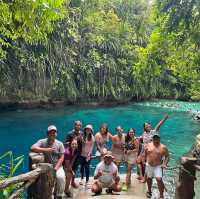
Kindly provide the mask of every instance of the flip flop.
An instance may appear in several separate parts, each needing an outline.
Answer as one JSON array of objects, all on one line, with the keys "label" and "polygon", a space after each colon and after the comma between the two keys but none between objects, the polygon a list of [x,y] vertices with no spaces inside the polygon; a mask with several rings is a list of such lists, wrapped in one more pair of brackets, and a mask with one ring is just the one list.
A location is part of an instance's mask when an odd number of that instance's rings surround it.
[{"label": "flip flop", "polygon": [[127,191],[128,189],[127,185],[125,184],[123,184],[122,189],[122,191]]},{"label": "flip flop", "polygon": [[146,193],[146,197],[149,198],[151,198],[152,194],[152,192],[147,191]]},{"label": "flip flop", "polygon": [[108,188],[107,190],[106,188],[106,193],[108,194],[112,194],[112,188]]}]

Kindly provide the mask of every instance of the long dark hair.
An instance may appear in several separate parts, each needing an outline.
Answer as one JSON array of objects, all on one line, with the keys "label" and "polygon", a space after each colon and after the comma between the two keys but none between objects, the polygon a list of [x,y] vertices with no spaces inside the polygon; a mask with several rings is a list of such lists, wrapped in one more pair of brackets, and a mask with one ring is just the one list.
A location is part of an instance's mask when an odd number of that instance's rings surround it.
[{"label": "long dark hair", "polygon": [[86,133],[86,127],[83,132],[83,138],[85,142],[87,138],[88,141],[91,141],[93,133],[93,131],[91,129],[89,134]]},{"label": "long dark hair", "polygon": [[106,135],[108,132],[108,125],[106,123],[102,123],[104,124],[101,124],[100,129],[100,133],[103,126],[104,127],[106,128]]},{"label": "long dark hair", "polygon": [[130,131],[133,130],[135,135],[136,131],[134,128],[130,128],[130,130],[129,128],[127,134],[125,138],[125,142],[129,142],[131,139],[130,135],[129,134]]},{"label": "long dark hair", "polygon": [[146,132],[145,126],[149,124],[150,123],[145,122],[143,125],[144,132],[145,130]]}]

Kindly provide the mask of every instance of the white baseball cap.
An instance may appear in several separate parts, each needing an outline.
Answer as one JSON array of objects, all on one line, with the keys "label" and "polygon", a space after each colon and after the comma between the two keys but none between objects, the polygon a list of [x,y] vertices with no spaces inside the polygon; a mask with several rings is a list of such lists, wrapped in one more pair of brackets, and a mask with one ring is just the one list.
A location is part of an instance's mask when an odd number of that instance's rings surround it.
[{"label": "white baseball cap", "polygon": [[93,133],[93,126],[89,124],[87,125],[86,125],[84,129],[90,129]]},{"label": "white baseball cap", "polygon": [[56,126],[52,125],[51,124],[48,128],[48,132],[53,130],[56,131],[57,131],[57,130]]}]

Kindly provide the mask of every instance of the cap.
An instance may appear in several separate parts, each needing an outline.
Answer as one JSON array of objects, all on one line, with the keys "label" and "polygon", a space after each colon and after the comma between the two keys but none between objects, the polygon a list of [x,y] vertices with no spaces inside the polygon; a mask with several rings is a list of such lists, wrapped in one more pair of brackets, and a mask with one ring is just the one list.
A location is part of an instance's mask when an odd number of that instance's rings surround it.
[{"label": "cap", "polygon": [[52,125],[50,125],[47,130],[48,132],[53,130],[56,131],[57,131],[57,130],[56,126]]},{"label": "cap", "polygon": [[89,124],[87,125],[86,125],[84,129],[90,129],[93,133],[93,126]]},{"label": "cap", "polygon": [[153,138],[158,137],[160,138],[160,136],[159,132],[155,132],[153,135]]},{"label": "cap", "polygon": [[114,159],[114,156],[113,156],[111,151],[108,151],[104,156],[104,158],[110,158]]}]

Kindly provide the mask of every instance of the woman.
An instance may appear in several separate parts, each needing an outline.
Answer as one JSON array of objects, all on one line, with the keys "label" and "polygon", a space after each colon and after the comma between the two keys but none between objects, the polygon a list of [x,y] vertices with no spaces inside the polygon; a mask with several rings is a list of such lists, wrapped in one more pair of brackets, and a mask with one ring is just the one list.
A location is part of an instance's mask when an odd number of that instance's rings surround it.
[{"label": "woman", "polygon": [[126,173],[126,182],[122,189],[123,189],[125,192],[130,185],[131,183],[131,173],[133,165],[136,164],[137,157],[139,148],[139,143],[135,136],[135,129],[131,128],[128,131],[127,135],[125,139],[126,159],[127,170]]},{"label": "woman", "polygon": [[113,136],[112,139],[112,154],[114,157],[114,161],[118,168],[119,171],[119,167],[120,163],[124,160],[125,144],[125,136],[123,132],[123,128],[120,126],[119,125],[116,129],[117,135]]},{"label": "woman", "polygon": [[144,123],[143,127],[144,129],[144,131],[142,137],[142,142],[143,142],[141,151],[138,157],[137,162],[139,170],[139,173],[140,175],[138,179],[143,183],[146,181],[145,172],[145,163],[144,150],[148,143],[152,142],[152,138],[155,133],[155,132],[159,132],[159,131],[161,127],[168,118],[170,116],[166,115],[165,115],[163,119],[160,120],[157,124],[154,129],[153,129],[149,123]]},{"label": "woman", "polygon": [[100,160],[103,160],[104,155],[107,153],[108,149],[108,143],[111,138],[112,140],[112,136],[108,131],[108,125],[104,123],[105,124],[102,124],[100,128],[100,132],[97,133],[95,137],[96,145],[97,149],[96,153],[96,157]]},{"label": "woman", "polygon": [[78,154],[78,143],[76,138],[74,139],[73,139],[70,145],[65,145],[64,161],[64,165],[66,177],[65,192],[66,196],[72,198],[73,196],[71,192],[69,190],[69,186],[71,182],[73,175],[74,177],[74,172],[72,168],[75,160]]},{"label": "woman", "polygon": [[84,127],[83,138],[82,148],[81,159],[81,170],[80,168],[81,178],[80,185],[84,184],[83,183],[84,176],[84,172],[85,170],[86,178],[86,185],[88,184],[90,172],[90,162],[92,154],[94,143],[93,129],[92,125],[86,125],[85,129]]}]

